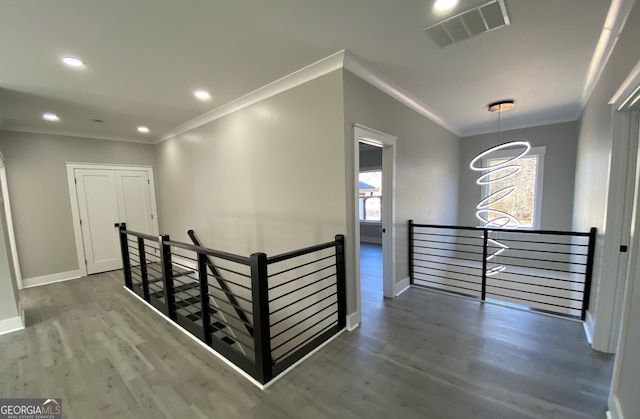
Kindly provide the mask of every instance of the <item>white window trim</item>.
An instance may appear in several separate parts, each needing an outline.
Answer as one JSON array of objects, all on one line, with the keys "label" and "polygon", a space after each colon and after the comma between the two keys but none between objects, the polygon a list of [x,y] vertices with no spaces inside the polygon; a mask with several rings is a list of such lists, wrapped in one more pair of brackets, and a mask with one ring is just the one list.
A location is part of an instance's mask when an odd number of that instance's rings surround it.
[{"label": "white window trim", "polygon": [[[536,182],[534,194],[534,214],[532,227],[520,226],[515,229],[532,230],[537,230],[541,229],[541,216],[543,189],[544,159],[546,150],[546,146],[538,146],[536,147],[532,147],[524,157],[533,156],[537,156],[538,160],[536,172]],[[500,150],[493,152],[488,156],[482,159],[482,163],[484,167],[488,167],[488,162],[495,159],[515,157],[521,151],[518,149],[514,150],[510,150]],[[488,185],[482,185],[481,190],[481,200],[488,195]]]}]

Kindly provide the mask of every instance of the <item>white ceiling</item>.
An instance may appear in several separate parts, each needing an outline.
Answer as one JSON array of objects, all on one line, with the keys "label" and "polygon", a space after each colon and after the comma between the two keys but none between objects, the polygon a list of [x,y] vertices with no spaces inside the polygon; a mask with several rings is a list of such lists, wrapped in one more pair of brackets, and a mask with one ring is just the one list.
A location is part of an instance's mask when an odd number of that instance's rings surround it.
[{"label": "white ceiling", "polygon": [[[165,0],[0,0],[0,129],[46,132],[101,138],[154,141],[181,124],[345,48],[372,71],[392,81],[428,107],[461,136],[496,130],[496,122],[486,110],[487,103],[506,98],[516,99],[517,107],[505,117],[503,129],[577,119],[580,112],[583,83],[611,2],[603,0],[506,0],[511,25],[441,49],[420,31],[433,20],[430,0],[326,0],[318,1],[284,0],[189,0],[185,1]],[[66,54],[80,56],[87,64],[86,68],[73,70],[60,64],[59,58]],[[196,101],[191,92],[199,87],[210,91],[213,99],[207,103]],[[62,120],[54,123],[43,121],[41,114],[54,111]],[[135,131],[138,125],[147,125],[152,131],[146,136]],[[104,119],[99,125],[91,119]]]}]

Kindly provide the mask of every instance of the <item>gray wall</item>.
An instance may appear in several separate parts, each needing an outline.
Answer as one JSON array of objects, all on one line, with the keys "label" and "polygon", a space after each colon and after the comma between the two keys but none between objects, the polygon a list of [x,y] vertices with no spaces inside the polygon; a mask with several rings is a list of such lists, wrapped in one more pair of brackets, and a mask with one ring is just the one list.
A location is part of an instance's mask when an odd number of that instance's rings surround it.
[{"label": "gray wall", "polygon": [[161,191],[159,199],[160,230],[178,240],[190,242],[186,233],[188,229],[194,229],[205,246],[244,255],[258,251],[275,254],[333,240],[335,235],[345,233],[345,186],[342,89],[341,71],[336,71],[219,119],[158,145],[157,150],[158,164],[157,189]]},{"label": "gray wall", "polygon": [[0,304],[0,323],[4,320],[20,317],[21,313],[14,271],[11,259],[11,255],[7,232],[6,220],[4,214],[4,204],[2,196],[2,192],[0,189],[0,213]]},{"label": "gray wall", "polygon": [[66,162],[79,162],[112,164],[155,165],[155,156],[152,145],[148,145],[42,134],[9,132],[3,131],[0,136],[0,149],[6,160],[7,179],[20,267],[23,279],[75,270],[79,268],[77,258],[66,169]]},{"label": "gray wall", "polygon": [[543,188],[541,218],[541,229],[566,230],[571,230],[572,224],[574,179],[576,159],[578,128],[577,122],[562,123],[500,132],[499,138],[495,133],[464,137],[460,141],[460,171],[458,217],[458,224],[465,226],[478,226],[479,222],[475,216],[475,207],[481,197],[481,191],[480,186],[476,184],[478,173],[471,170],[469,166],[470,161],[481,152],[493,146],[511,141],[528,140],[533,147],[546,146],[544,161]]},{"label": "gray wall", "polygon": [[[353,124],[358,123],[397,136],[396,187],[396,264],[395,269],[397,282],[408,276],[407,257],[407,223],[410,218],[417,222],[451,224],[456,222],[457,213],[459,160],[459,137],[400,103],[345,69],[344,74],[345,123],[344,132],[347,154],[347,162],[353,161]],[[348,197],[356,196],[356,191],[348,190]]]},{"label": "gray wall", "polygon": [[[608,103],[616,91],[636,64],[640,58],[640,5],[636,3],[604,71],[579,120],[579,132],[574,203],[574,228],[583,229],[594,226],[599,229],[599,242],[603,243],[609,178],[609,170],[612,141],[612,108]],[[628,289],[633,292],[630,302],[630,319],[623,337],[627,340],[619,350],[618,367],[621,372],[619,386],[615,395],[619,401],[624,418],[640,418],[640,400],[637,395],[640,384],[640,364],[637,359],[640,349],[640,278],[631,274]],[[600,281],[613,280],[613,278],[599,278],[600,264],[596,263],[592,295],[589,310],[594,311]],[[596,255],[596,262],[601,260]]]}]

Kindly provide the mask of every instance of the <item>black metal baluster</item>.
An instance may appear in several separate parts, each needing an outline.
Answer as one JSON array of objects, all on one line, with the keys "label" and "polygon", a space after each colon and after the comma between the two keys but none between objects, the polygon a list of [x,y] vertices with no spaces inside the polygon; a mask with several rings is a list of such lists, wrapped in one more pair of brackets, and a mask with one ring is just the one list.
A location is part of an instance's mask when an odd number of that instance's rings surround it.
[{"label": "black metal baluster", "polygon": [[344,235],[335,235],[336,247],[336,277],[338,316],[338,328],[342,329],[346,327],[346,317],[347,313],[346,300],[346,273]]},{"label": "black metal baluster", "polygon": [[586,312],[588,308],[590,297],[595,251],[595,247],[597,234],[597,230],[595,227],[591,227],[589,235],[588,250],[584,289],[582,306],[581,313],[581,319],[584,321],[586,318]]},{"label": "black metal baluster", "polygon": [[119,234],[121,247],[121,251],[123,267],[124,278],[126,287],[133,290],[131,273],[131,269],[129,253],[128,246],[128,240],[126,232],[126,223],[121,223],[119,226]]},{"label": "black metal baluster", "polygon": [[410,284],[413,285],[414,283],[414,276],[413,272],[414,262],[414,245],[413,240],[414,242],[413,235],[414,229],[413,225],[414,221],[412,219],[408,221],[408,236],[409,244],[408,242],[409,262],[409,272]]},{"label": "black metal baluster", "polygon": [[485,302],[486,296],[486,290],[487,274],[486,276],[487,268],[488,242],[488,237],[489,231],[485,228],[483,231],[483,244],[482,277],[481,300]]},{"label": "black metal baluster", "polygon": [[166,244],[170,239],[169,235],[159,235],[159,241],[161,252],[161,257],[162,271],[164,286],[164,293],[166,308],[166,312],[165,314],[175,321],[177,317],[176,312],[174,288],[173,275],[170,246]]},{"label": "black metal baluster", "polygon": [[211,344],[212,340],[211,333],[211,319],[209,305],[208,283],[207,264],[207,257],[205,254],[198,252],[197,256],[198,260],[198,273],[200,285],[200,298],[202,323],[204,339],[207,344]]},{"label": "black metal baluster", "polygon": [[144,242],[144,238],[140,237],[138,239],[138,245],[140,268],[143,291],[143,296],[146,301],[150,301],[149,289],[148,276],[146,260],[145,246]]},{"label": "black metal baluster", "polygon": [[262,253],[255,253],[250,256],[252,291],[254,343],[255,350],[256,378],[260,383],[265,383],[272,379],[273,370],[273,364],[271,354],[271,343],[269,313],[268,280],[266,254]]}]

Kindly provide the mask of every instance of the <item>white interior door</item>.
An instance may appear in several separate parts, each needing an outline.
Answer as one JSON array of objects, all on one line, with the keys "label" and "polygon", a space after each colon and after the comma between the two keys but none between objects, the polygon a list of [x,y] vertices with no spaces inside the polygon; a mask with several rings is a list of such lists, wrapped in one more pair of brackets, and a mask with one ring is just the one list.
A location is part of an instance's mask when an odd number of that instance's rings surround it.
[{"label": "white interior door", "polygon": [[125,222],[129,230],[152,235],[156,235],[151,196],[149,175],[147,171],[119,170],[115,172],[116,178],[116,186],[118,197],[119,217],[121,222]]},{"label": "white interior door", "polygon": [[97,273],[121,268],[121,260],[118,230],[114,225],[120,222],[115,172],[107,170],[85,169],[76,169],[74,172],[80,219],[87,272],[89,274]]}]

